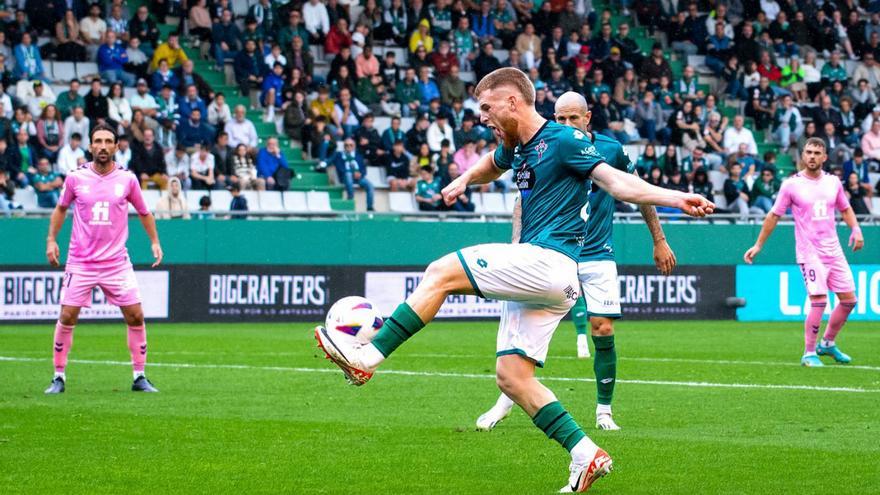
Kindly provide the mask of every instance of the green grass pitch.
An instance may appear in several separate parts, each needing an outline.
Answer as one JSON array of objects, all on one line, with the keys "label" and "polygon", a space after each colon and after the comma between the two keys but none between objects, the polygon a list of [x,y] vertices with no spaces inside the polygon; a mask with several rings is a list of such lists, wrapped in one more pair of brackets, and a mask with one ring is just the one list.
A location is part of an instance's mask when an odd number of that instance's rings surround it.
[{"label": "green grass pitch", "polygon": [[[42,392],[51,378],[51,326],[0,326],[0,493],[175,494],[203,493],[466,494],[550,494],[566,482],[568,458],[563,449],[543,436],[519,409],[492,433],[474,432],[474,419],[494,402],[495,323],[434,323],[402,347],[364,388],[351,387],[315,347],[309,325],[253,324],[150,324],[148,375],[162,392],[151,396],[129,392],[131,378],[124,326],[86,323],[76,328],[66,394],[46,398]],[[802,344],[801,324],[748,324],[733,322],[621,322],[617,327],[619,369],[614,408],[621,432],[599,432],[594,429],[595,388],[591,360],[575,360],[574,333],[570,321],[559,328],[542,376],[591,437],[615,458],[615,471],[592,488],[593,493],[683,494],[879,493],[880,477],[880,324],[850,322],[838,342],[854,358],[854,365],[807,369],[797,366]]]}]

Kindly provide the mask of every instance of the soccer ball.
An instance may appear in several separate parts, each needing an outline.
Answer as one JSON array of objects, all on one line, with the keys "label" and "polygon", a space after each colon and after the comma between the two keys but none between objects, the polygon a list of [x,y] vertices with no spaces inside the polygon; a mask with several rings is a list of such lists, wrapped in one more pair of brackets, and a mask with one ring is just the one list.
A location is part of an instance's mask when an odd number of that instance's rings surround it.
[{"label": "soccer ball", "polygon": [[328,330],[340,332],[353,337],[363,343],[371,342],[383,324],[381,314],[369,300],[359,296],[350,296],[341,299],[332,305],[327,314],[326,321],[326,326]]}]

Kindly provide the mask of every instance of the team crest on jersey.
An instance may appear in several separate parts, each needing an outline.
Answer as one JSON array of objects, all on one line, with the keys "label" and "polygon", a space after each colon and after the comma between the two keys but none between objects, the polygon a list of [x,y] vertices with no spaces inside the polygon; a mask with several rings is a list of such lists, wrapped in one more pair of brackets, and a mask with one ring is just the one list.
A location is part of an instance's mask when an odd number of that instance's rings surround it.
[{"label": "team crest on jersey", "polygon": [[117,198],[121,198],[124,194],[124,185],[122,184],[116,183],[114,189],[114,194]]},{"label": "team crest on jersey", "polygon": [[543,155],[547,150],[548,146],[543,139],[542,139],[534,148],[538,155],[538,159],[539,163],[542,159]]}]

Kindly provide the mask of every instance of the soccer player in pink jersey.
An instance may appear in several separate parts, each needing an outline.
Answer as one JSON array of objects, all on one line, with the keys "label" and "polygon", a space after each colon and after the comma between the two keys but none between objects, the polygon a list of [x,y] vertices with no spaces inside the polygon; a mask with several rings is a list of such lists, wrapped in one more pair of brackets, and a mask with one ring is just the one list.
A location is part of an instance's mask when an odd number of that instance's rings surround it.
[{"label": "soccer player in pink jersey", "polygon": [[60,252],[56,237],[64,222],[68,208],[73,207],[73,224],[61,295],[61,309],[54,336],[54,379],[45,394],[64,393],[66,380],[65,369],[81,307],[90,307],[92,290],[99,286],[109,302],[120,307],[128,328],[128,342],[134,373],[133,391],[159,392],[144,375],[147,348],[145,327],[140,293],[134,271],[126,249],[129,204],[133,205],[150,240],[155,261],[152,266],[159,266],[163,256],[158,237],[155,220],[146,205],[136,176],[118,166],[113,160],[117,145],[117,133],[110,127],[98,125],[91,132],[91,151],[94,161],[83,166],[68,175],[57,206],[51,215],[46,254],[49,262],[54,267],[60,266]]},{"label": "soccer player in pink jersey", "polygon": [[[843,220],[850,228],[849,246],[856,252],[864,246],[862,232],[839,179],[823,171],[822,167],[827,158],[825,143],[820,138],[810,138],[805,143],[801,156],[801,171],[795,176],[783,182],[773,209],[768,213],[756,242],[744,255],[745,262],[751,264],[776,226],[780,217],[791,207],[795,223],[796,261],[800,266],[812,306],[805,322],[805,352],[801,360],[803,366],[824,366],[818,355],[830,355],[839,363],[849,363],[852,359],[837,348],[835,339],[857,302],[853,277],[838,238],[834,210],[840,210]],[[839,303],[832,312],[822,340],[817,347],[817,338],[826,306],[829,289],[838,295]]]}]

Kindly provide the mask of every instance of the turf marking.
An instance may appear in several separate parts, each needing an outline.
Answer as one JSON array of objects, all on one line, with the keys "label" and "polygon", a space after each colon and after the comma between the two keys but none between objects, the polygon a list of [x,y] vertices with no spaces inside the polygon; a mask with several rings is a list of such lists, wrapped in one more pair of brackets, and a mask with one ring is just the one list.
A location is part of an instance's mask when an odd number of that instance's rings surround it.
[{"label": "turf marking", "polygon": [[[656,380],[621,380],[616,381],[623,384],[706,388],[761,389],[854,393],[880,393],[880,389],[871,389],[848,387],[829,387],[805,385],[701,382]],[[335,368],[322,368],[257,366],[237,364],[183,363],[162,363],[150,362],[147,366],[154,367],[210,369],[252,370],[291,372],[300,373],[341,373]],[[495,374],[485,374],[415,371],[388,369],[382,369],[381,375],[477,379],[495,379]],[[99,365],[130,366],[130,362],[124,361],[71,359],[72,363]],[[0,356],[0,362],[35,362],[48,363],[51,359],[4,356]],[[541,377],[541,381],[566,382],[595,382],[595,379],[564,377]]]}]

